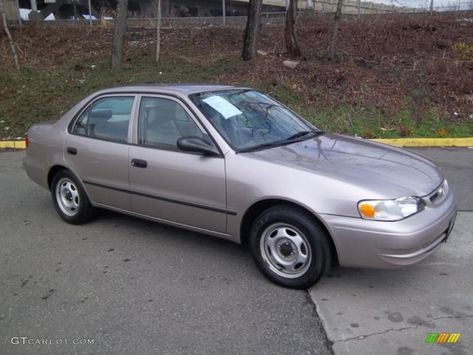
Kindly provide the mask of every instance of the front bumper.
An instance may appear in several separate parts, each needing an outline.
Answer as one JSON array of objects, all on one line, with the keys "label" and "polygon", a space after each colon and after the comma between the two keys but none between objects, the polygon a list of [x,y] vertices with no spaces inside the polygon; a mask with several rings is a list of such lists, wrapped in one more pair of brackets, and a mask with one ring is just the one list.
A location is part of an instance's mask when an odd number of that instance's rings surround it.
[{"label": "front bumper", "polygon": [[321,216],[328,227],[334,240],[340,265],[350,267],[377,268],[395,268],[418,263],[437,250],[448,237],[455,221],[456,211],[456,205],[453,193],[449,190],[441,203],[436,204],[430,203],[420,212],[403,220],[394,222],[374,221],[357,218],[328,215]]}]

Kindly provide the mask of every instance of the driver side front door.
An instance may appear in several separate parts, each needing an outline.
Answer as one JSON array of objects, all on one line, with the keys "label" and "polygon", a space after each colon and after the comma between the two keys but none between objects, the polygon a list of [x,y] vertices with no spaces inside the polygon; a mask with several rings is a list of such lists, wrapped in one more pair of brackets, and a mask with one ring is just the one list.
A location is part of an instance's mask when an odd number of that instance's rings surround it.
[{"label": "driver side front door", "polygon": [[142,96],[139,105],[138,122],[135,126],[136,144],[130,146],[129,159],[129,167],[130,189],[132,193],[132,210],[137,213],[175,224],[220,233],[226,233],[226,217],[225,162],[223,156],[210,156],[180,151],[177,147],[176,141],[182,137],[197,136],[204,138],[207,134],[192,117],[191,113],[174,98],[162,96]]}]

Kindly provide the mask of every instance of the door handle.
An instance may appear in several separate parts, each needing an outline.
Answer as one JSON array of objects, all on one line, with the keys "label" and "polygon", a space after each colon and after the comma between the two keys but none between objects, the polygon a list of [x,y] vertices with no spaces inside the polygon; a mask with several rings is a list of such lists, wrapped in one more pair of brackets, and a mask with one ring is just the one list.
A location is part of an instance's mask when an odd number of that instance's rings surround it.
[{"label": "door handle", "polygon": [[146,168],[147,166],[147,161],[139,159],[133,159],[131,160],[131,164],[133,167],[142,168]]},{"label": "door handle", "polygon": [[72,155],[76,155],[77,153],[77,149],[73,147],[67,147],[67,153]]}]

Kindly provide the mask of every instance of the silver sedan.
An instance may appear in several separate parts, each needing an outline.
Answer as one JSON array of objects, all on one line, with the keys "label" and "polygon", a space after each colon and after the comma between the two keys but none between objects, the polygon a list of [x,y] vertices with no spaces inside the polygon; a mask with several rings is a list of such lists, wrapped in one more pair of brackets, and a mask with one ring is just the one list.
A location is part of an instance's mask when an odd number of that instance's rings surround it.
[{"label": "silver sedan", "polygon": [[453,227],[456,211],[454,196],[444,176],[431,161],[407,151],[355,138],[323,132],[271,97],[249,88],[202,85],[120,87],[97,92],[82,100],[57,121],[32,125],[27,136],[28,147],[24,167],[31,179],[51,191],[55,208],[61,218],[68,223],[79,224],[89,221],[99,207],[184,228],[248,245],[260,270],[271,280],[286,287],[306,288],[312,285],[334,264],[353,267],[393,268],[416,263],[433,253],[448,237]]}]

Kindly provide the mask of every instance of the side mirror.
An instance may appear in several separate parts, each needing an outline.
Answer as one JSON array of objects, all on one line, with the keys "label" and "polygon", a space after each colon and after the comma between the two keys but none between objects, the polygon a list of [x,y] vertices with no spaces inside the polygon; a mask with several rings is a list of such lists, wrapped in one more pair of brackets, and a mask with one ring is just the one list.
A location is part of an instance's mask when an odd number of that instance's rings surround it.
[{"label": "side mirror", "polygon": [[212,145],[207,142],[201,138],[197,137],[183,137],[177,140],[177,146],[180,150],[188,152],[200,153],[205,155],[214,156],[220,154],[218,150]]}]

